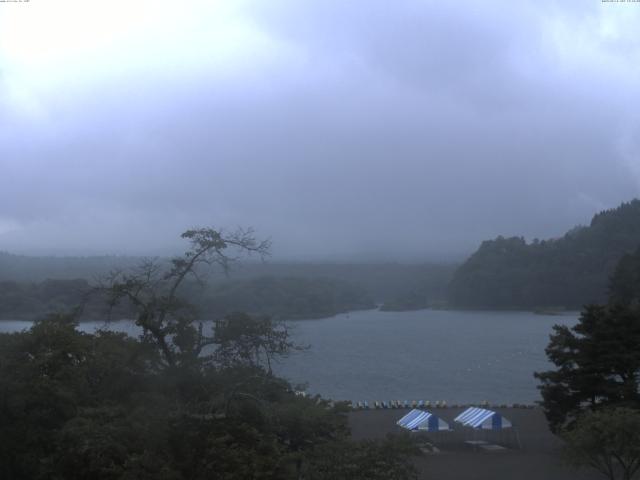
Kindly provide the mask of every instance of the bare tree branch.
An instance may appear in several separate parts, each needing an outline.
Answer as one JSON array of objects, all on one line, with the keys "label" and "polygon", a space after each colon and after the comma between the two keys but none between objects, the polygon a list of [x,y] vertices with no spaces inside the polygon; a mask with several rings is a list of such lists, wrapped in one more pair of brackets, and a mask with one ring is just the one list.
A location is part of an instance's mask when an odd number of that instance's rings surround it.
[{"label": "bare tree branch", "polygon": [[181,237],[189,241],[190,247],[183,255],[172,259],[168,268],[155,258],[143,260],[138,266],[129,272],[114,271],[96,288],[107,295],[107,302],[111,309],[123,300],[128,301],[135,312],[135,323],[143,329],[143,337],[156,345],[168,365],[174,367],[184,361],[192,361],[200,355],[205,347],[214,343],[214,338],[204,337],[201,324],[197,331],[193,325],[195,317],[193,307],[179,298],[178,292],[187,277],[193,277],[200,285],[205,284],[198,269],[201,264],[210,267],[218,265],[227,275],[231,263],[243,256],[258,254],[263,260],[268,255],[271,244],[270,240],[257,240],[252,229],[239,228],[228,234],[212,228],[194,228],[184,232]]}]

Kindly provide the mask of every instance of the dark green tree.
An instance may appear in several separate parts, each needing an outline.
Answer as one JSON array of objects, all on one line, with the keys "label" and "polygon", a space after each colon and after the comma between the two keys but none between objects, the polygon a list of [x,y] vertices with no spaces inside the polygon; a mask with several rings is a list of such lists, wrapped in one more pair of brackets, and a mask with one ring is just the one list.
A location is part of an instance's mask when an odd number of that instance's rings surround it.
[{"label": "dark green tree", "polygon": [[349,433],[343,407],[321,399],[297,396],[286,381],[269,374],[261,367],[239,363],[230,366],[204,365],[198,369],[180,369],[178,379],[173,368],[157,368],[162,353],[152,345],[119,333],[103,332],[88,334],[78,331],[72,317],[55,316],[38,322],[27,332],[0,335],[0,478],[11,480],[57,478],[130,479],[242,479],[246,478],[295,479],[306,462],[307,451],[327,443],[348,441]]},{"label": "dark green tree", "polygon": [[390,436],[382,441],[369,440],[357,442],[333,442],[316,447],[309,455],[309,460],[306,466],[304,479],[313,480],[412,480],[417,478],[417,471],[410,459],[420,454],[414,440],[405,434],[401,436]]},{"label": "dark green tree", "polygon": [[605,306],[592,305],[585,308],[578,323],[573,327],[555,326],[546,354],[557,369],[534,374],[541,382],[542,405],[552,430],[557,431],[567,426],[586,409],[595,409],[605,406],[622,405],[640,408],[640,395],[638,391],[638,378],[640,371],[640,312],[621,305]]},{"label": "dark green tree", "polygon": [[268,316],[255,317],[241,312],[237,312],[226,316],[224,319],[215,322],[214,335],[212,341],[216,347],[213,357],[218,364],[227,367],[240,364],[252,367],[264,367],[270,375],[272,372],[272,364],[275,358],[288,355],[292,350],[301,349],[290,338],[288,330],[283,323],[275,322]]},{"label": "dark green tree", "polygon": [[[239,231],[227,237],[212,229],[197,229],[182,235],[191,242],[191,248],[168,266],[148,261],[132,272],[115,273],[101,288],[112,304],[127,300],[136,314],[135,321],[143,331],[139,339],[103,330],[92,334],[79,332],[74,315],[54,315],[36,322],[30,330],[13,334],[0,334],[0,478],[8,480],[86,478],[101,480],[130,479],[188,480],[223,479],[297,479],[321,458],[313,455],[319,449],[343,449],[354,452],[343,465],[343,472],[371,472],[370,478],[406,478],[408,456],[401,450],[380,450],[374,443],[366,447],[350,442],[344,406],[321,399],[297,396],[289,383],[271,374],[271,361],[294,347],[285,328],[264,317],[236,314],[228,316],[207,336],[181,291],[187,277],[200,278],[204,268],[217,263],[224,271],[235,257],[229,252],[266,254],[269,243],[255,241],[251,232]],[[367,463],[379,457],[384,459],[377,469]]]},{"label": "dark green tree", "polygon": [[621,479],[626,480],[632,480],[640,468],[640,411],[624,408],[615,408],[586,413],[578,419],[574,428],[562,435],[566,442],[565,457],[572,464],[576,466],[588,466],[594,468],[611,480]]},{"label": "dark green tree", "polygon": [[144,451],[151,446],[140,437],[134,441],[131,434],[131,418],[136,415],[139,428],[150,423],[148,416],[154,410],[150,402],[140,417],[129,403],[136,396],[147,395],[152,387],[150,367],[156,360],[155,351],[120,333],[102,332],[92,335],[79,332],[72,316],[55,315],[36,322],[28,332],[0,335],[0,477],[10,479],[50,478],[54,471],[61,478],[73,478],[72,472],[82,463],[88,476],[98,478],[119,478],[116,473],[130,460],[130,456]]},{"label": "dark green tree", "polygon": [[545,353],[557,369],[534,374],[541,382],[542,404],[552,429],[557,431],[571,427],[573,422],[585,410],[596,410],[603,407],[616,406],[640,408],[639,378],[640,374],[640,289],[640,249],[635,254],[624,256],[620,261],[610,282],[610,299],[608,305],[590,305],[584,308],[578,323],[574,327],[556,326]]},{"label": "dark green tree", "polygon": [[625,255],[618,263],[610,282],[610,303],[625,305],[635,308],[640,307],[640,248],[635,253]]}]

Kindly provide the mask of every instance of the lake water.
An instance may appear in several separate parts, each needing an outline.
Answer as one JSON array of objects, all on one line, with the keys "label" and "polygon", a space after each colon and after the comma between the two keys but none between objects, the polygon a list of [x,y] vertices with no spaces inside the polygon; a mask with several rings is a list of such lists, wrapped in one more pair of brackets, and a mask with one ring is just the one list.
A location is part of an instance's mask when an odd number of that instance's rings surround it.
[{"label": "lake water", "polygon": [[449,403],[468,403],[486,400],[492,403],[529,403],[540,399],[533,372],[551,368],[544,351],[554,324],[574,325],[579,315],[544,316],[526,312],[483,312],[423,310],[412,312],[391,312],[369,311],[357,312],[320,320],[292,322],[294,337],[300,342],[312,345],[310,350],[292,356],[277,368],[278,373],[295,382],[308,382],[308,391],[336,399],[361,400],[417,399],[445,400]]},{"label": "lake water", "polygon": [[[578,313],[559,316],[544,316],[526,312],[485,312],[424,310],[412,312],[383,312],[375,311],[354,312],[324,319],[289,322],[292,335],[298,343],[311,345],[310,349],[290,356],[275,367],[276,372],[295,383],[308,383],[307,391],[340,400],[445,400],[449,403],[469,403],[487,400],[492,403],[530,403],[540,399],[532,372],[550,368],[544,352],[554,324],[574,325],[577,321]],[[0,331],[14,331],[29,327],[30,322],[0,322]],[[137,329],[129,322],[110,323],[111,328],[135,334]],[[105,323],[85,323],[80,327],[86,331],[93,331]]]}]

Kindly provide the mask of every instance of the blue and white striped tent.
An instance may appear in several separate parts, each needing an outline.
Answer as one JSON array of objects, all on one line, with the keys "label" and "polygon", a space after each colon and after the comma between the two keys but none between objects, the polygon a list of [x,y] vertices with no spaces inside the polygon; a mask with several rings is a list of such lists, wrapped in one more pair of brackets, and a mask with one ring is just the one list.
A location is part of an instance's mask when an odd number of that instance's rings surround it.
[{"label": "blue and white striped tent", "polygon": [[466,426],[473,428],[489,430],[500,430],[504,428],[512,427],[512,423],[497,412],[477,407],[470,407],[455,418],[454,421]]},{"label": "blue and white striped tent", "polygon": [[434,432],[446,430],[450,430],[449,425],[444,421],[438,417],[427,411],[414,409],[397,421],[397,425],[409,430],[414,430]]}]

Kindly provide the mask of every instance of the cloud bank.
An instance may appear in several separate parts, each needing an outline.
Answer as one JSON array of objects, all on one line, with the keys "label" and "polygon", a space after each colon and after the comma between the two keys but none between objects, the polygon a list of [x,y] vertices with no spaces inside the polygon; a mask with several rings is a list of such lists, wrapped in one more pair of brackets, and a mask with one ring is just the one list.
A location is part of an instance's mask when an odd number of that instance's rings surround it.
[{"label": "cloud bank", "polygon": [[256,2],[192,2],[188,7],[171,2],[108,2],[97,10],[73,1],[0,4],[0,249],[25,253],[163,253],[178,247],[177,234],[192,225],[253,225],[261,235],[273,237],[276,258],[446,259],[470,252],[481,240],[501,234],[543,238],[559,235],[575,224],[587,222],[596,209],[612,207],[637,195],[640,184],[640,32],[640,5],[587,2],[483,2],[380,1]]}]

